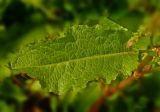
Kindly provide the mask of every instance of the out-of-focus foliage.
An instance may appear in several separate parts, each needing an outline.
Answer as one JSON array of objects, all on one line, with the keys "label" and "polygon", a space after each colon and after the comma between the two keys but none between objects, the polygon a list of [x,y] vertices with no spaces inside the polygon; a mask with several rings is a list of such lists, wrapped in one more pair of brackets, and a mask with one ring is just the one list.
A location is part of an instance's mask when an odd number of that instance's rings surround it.
[{"label": "out-of-focus foliage", "polygon": [[[40,27],[45,27],[42,25],[49,25],[54,29],[44,31],[44,33],[42,32],[37,33],[39,34],[43,37],[44,37],[48,34],[53,33],[49,31],[53,31],[58,28],[54,28],[56,27],[63,27],[63,25],[67,21],[73,22],[78,20],[78,23],[85,23],[83,22],[89,19],[87,18],[93,19],[103,15],[104,16],[109,16],[114,19],[118,21],[122,21],[123,20],[125,16],[130,19],[129,20],[126,19],[125,23],[127,26],[126,22],[137,22],[136,18],[131,18],[129,14],[126,9],[127,9],[127,3],[125,0],[121,1],[121,4],[115,0],[112,1],[108,0],[93,1],[87,0],[78,0],[80,1],[68,0],[61,1],[55,0],[48,0],[50,1],[42,0],[1,0],[0,3],[0,35],[0,43],[1,47],[0,57],[4,57],[7,53],[8,52],[12,52],[13,46],[17,46],[20,43],[16,43],[29,32],[33,32],[35,28]],[[134,13],[130,15],[134,16]],[[29,38],[34,38],[34,36],[33,36]],[[136,19],[134,20],[130,21],[132,19]],[[140,15],[135,14],[138,16]],[[131,24],[134,25],[136,24]]]},{"label": "out-of-focus foliage", "polygon": [[160,77],[158,72],[157,72],[144,77],[143,79],[137,82],[138,81],[133,82],[131,85],[126,87],[124,91],[122,91],[118,94],[116,94],[108,99],[103,105],[102,105],[100,110],[103,112],[103,110],[109,110],[109,112],[116,112],[117,110],[120,112],[125,112],[123,111],[129,112],[133,112],[137,111],[144,112],[150,112],[152,111],[159,112],[160,106],[160,86]]},{"label": "out-of-focus foliage", "polygon": [[[102,91],[100,87],[100,84],[96,83],[90,83],[87,88],[83,90],[75,96],[72,94],[67,94],[65,98],[64,99],[60,101],[58,97],[51,93],[49,94],[45,92],[41,91],[37,92],[32,91],[32,92],[27,89],[21,88],[16,85],[15,84],[11,79],[5,79],[3,83],[3,84],[0,85],[1,92],[0,93],[0,99],[1,97],[0,104],[0,108],[6,112],[13,112],[13,108],[14,110],[21,109],[26,109],[28,105],[30,109],[30,112],[33,108],[34,110],[34,106],[41,109],[45,111],[50,110],[49,112],[57,112],[61,111],[61,112],[65,111],[72,112],[70,111],[77,112],[87,112],[92,104],[96,101],[96,99],[100,97],[102,95]],[[110,112],[116,112],[117,110],[120,112],[125,112],[123,111],[132,112],[139,111],[144,112],[159,111],[160,105],[160,77],[158,72],[157,72],[146,76],[142,79],[143,80],[133,82],[132,84],[128,86],[122,91],[110,97],[106,100],[104,104],[102,104],[100,109],[99,112],[109,111]],[[46,104],[43,106],[41,105]],[[26,112],[28,111],[23,111]]]},{"label": "out-of-focus foliage", "polygon": [[[106,17],[128,29],[128,33],[132,36],[128,43],[128,49],[139,51],[139,61],[143,59],[146,53],[154,57],[153,61],[149,64],[154,68],[159,67],[159,54],[153,51],[152,47],[158,47],[160,44],[159,34],[160,18],[159,14],[160,6],[160,1],[156,0],[0,0],[0,111],[5,112],[41,112],[39,111],[48,112],[84,112],[88,111],[96,100],[104,93],[98,81],[88,82],[87,87],[80,91],[79,93],[69,92],[62,97],[56,94],[43,90],[38,80],[30,77],[30,74],[24,75],[24,73],[15,74],[10,70],[11,64],[8,60],[10,60],[10,56],[18,51],[19,47],[21,49],[29,43],[35,44],[37,42],[41,42],[41,40],[54,40],[65,35],[62,33],[70,26],[79,24],[84,25],[93,26],[98,23],[101,24],[106,24],[101,21],[101,18]],[[136,112],[134,111],[143,112],[160,112],[160,73],[158,72],[153,72],[148,74],[141,79],[132,83],[123,90],[108,98],[102,104],[99,110],[101,112]],[[160,69],[156,68],[155,70],[160,72]],[[117,83],[120,81],[116,79]]]}]

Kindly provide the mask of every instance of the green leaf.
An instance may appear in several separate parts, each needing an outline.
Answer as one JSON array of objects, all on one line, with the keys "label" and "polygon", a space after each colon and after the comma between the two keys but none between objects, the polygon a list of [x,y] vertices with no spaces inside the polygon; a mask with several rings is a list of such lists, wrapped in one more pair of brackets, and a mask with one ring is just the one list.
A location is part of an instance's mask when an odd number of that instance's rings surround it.
[{"label": "green leaf", "polygon": [[90,83],[87,88],[84,89],[80,92],[79,93],[76,97],[74,101],[71,105],[72,105],[72,109],[74,107],[75,110],[73,111],[80,112],[85,112],[89,111],[89,109],[93,104],[102,94],[102,88],[100,88],[100,84],[95,82],[94,83]]},{"label": "green leaf", "polygon": [[107,19],[99,24],[93,26],[81,25],[76,25],[68,29],[64,34],[64,36],[58,39],[54,40],[36,42],[28,45],[24,47],[15,55],[11,61],[11,67],[14,74],[21,72],[26,72],[30,76],[39,80],[43,88],[61,95],[65,94],[68,91],[78,91],[83,88],[85,88],[87,83],[95,80],[104,79],[107,84],[116,79],[119,74],[123,74],[122,77],[130,75],[132,70],[136,68],[138,58],[137,53],[133,51],[129,51],[126,47],[126,43],[130,35],[128,33],[126,29],[111,21]]},{"label": "green leaf", "polygon": [[141,38],[140,38],[136,44],[135,44],[133,48],[136,50],[145,50],[149,47],[151,42],[150,41],[150,37],[146,36],[145,36]]},{"label": "green leaf", "polygon": [[20,88],[12,82],[12,80],[8,78],[6,78],[6,80],[5,78],[1,84],[0,82],[0,90],[1,92],[0,93],[2,98],[7,99],[12,99],[18,102],[15,102],[19,104],[20,104],[25,101],[26,101],[27,98],[26,97],[24,93],[24,90],[23,92],[21,88]]},{"label": "green leaf", "polygon": [[7,103],[3,101],[0,100],[0,110],[3,112],[14,112],[14,110],[13,106],[11,106],[7,105]]},{"label": "green leaf", "polygon": [[1,81],[7,77],[9,77],[11,74],[11,70],[8,68],[4,66],[1,66],[0,64],[0,81]]}]

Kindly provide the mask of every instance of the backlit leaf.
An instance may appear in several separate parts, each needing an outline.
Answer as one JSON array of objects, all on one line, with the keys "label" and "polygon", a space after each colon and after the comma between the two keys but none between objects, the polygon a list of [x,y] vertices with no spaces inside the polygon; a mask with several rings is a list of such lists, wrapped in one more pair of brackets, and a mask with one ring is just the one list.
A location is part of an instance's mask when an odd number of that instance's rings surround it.
[{"label": "backlit leaf", "polygon": [[137,64],[137,53],[133,51],[129,51],[126,47],[126,43],[129,38],[129,35],[126,29],[111,21],[107,19],[99,24],[93,26],[81,25],[76,25],[71,27],[65,32],[63,37],[55,40],[42,41],[30,44],[24,47],[15,55],[11,61],[11,65],[13,73],[25,72],[30,76],[39,80],[43,88],[61,95],[65,94],[68,91],[78,91],[83,88],[85,88],[87,83],[91,81],[102,79],[108,84],[113,80],[115,80],[118,75],[122,75],[122,77],[130,75],[132,70],[134,70]]}]

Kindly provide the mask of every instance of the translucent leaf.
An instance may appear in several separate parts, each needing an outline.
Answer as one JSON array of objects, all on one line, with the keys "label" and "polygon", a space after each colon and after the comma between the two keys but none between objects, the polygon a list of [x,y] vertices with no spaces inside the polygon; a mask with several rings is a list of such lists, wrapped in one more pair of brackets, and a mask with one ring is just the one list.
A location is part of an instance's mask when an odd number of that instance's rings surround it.
[{"label": "translucent leaf", "polygon": [[93,26],[81,25],[76,25],[70,28],[64,33],[64,37],[54,40],[36,42],[28,45],[24,47],[15,55],[11,61],[11,66],[13,73],[26,72],[30,76],[39,80],[43,88],[61,95],[66,93],[68,91],[78,91],[83,88],[85,88],[87,83],[91,81],[102,79],[109,84],[111,81],[116,79],[119,74],[123,74],[122,77],[130,75],[132,70],[134,70],[137,64],[138,57],[136,52],[126,49],[126,43],[129,37],[127,30],[121,26],[107,19],[101,23],[97,25]]}]

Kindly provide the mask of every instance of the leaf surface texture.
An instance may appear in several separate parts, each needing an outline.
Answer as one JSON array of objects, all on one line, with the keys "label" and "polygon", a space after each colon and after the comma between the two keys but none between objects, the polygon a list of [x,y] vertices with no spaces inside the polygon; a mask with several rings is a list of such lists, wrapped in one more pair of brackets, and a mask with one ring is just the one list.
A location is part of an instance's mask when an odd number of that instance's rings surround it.
[{"label": "leaf surface texture", "polygon": [[69,28],[65,31],[64,36],[59,38],[55,40],[41,41],[30,44],[21,48],[18,53],[14,55],[11,61],[11,65],[13,73],[20,73],[18,72],[26,73],[30,76],[39,80],[43,88],[58,94],[62,95],[69,91],[78,91],[81,89],[86,87],[87,83],[97,80],[101,79],[105,80],[109,84],[113,80],[115,80],[118,75],[121,75],[122,77],[130,75],[132,70],[134,70],[137,64],[137,59],[138,57],[136,52],[126,49],[126,43],[130,36],[127,30],[121,26],[105,18],[101,23],[92,26],[84,25],[76,25]]}]

